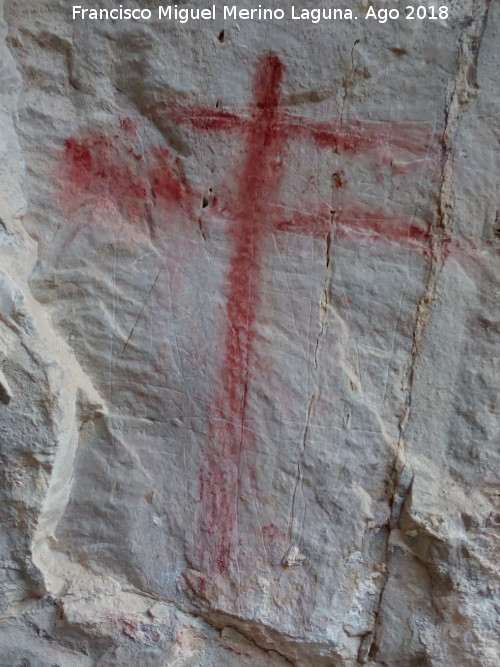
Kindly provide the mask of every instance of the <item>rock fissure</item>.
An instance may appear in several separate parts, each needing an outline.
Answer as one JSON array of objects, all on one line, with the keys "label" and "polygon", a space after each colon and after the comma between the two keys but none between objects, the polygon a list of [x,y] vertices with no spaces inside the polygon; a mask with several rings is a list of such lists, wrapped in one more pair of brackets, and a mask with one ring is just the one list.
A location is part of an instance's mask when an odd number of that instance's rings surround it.
[{"label": "rock fissure", "polygon": [[[405,380],[406,390],[406,404],[403,416],[399,424],[399,435],[396,454],[390,476],[392,483],[392,491],[389,503],[390,513],[385,552],[385,562],[386,574],[384,583],[381,589],[371,634],[371,645],[367,652],[368,657],[376,658],[377,636],[384,600],[384,592],[390,577],[391,545],[391,535],[393,530],[398,528],[402,509],[411,489],[414,477],[412,473],[410,483],[403,481],[406,466],[405,439],[405,432],[412,410],[412,394],[419,352],[437,290],[438,280],[445,261],[446,247],[453,233],[452,224],[454,195],[453,194],[453,137],[457,131],[462,115],[475,96],[475,90],[471,90],[470,84],[476,81],[477,62],[481,40],[487,23],[490,0],[477,0],[474,4],[474,15],[470,25],[463,29],[460,39],[457,73],[451,88],[450,99],[445,111],[445,126],[441,142],[442,148],[442,157],[441,186],[437,204],[437,212],[431,227],[431,238],[430,242],[431,260],[425,289],[417,305],[417,315],[414,326],[412,349]],[[470,44],[476,45],[472,50]]]}]

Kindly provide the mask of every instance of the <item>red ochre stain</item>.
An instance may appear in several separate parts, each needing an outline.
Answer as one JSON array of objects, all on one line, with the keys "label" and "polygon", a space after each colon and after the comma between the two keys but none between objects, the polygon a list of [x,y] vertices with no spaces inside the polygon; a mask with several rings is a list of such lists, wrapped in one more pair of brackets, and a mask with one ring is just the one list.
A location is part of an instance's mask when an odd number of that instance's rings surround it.
[{"label": "red ochre stain", "polygon": [[[149,110],[152,115],[165,114],[179,125],[188,125],[200,131],[237,132],[246,143],[242,160],[230,171],[235,185],[222,206],[212,194],[210,210],[227,218],[232,252],[225,280],[226,305],[223,314],[221,356],[217,387],[208,412],[209,435],[199,476],[200,498],[196,553],[198,570],[208,576],[230,572],[237,564],[237,519],[243,457],[255,440],[248,423],[248,395],[256,362],[252,358],[260,300],[261,264],[268,237],[278,231],[325,238],[334,231],[332,238],[363,238],[378,242],[405,244],[425,256],[429,256],[430,239],[429,225],[419,220],[404,220],[387,211],[359,204],[332,207],[302,205],[303,210],[314,210],[312,214],[295,214],[288,219],[278,202],[287,147],[294,140],[304,140],[322,149],[376,157],[374,164],[390,164],[393,158],[410,159],[408,170],[415,169],[432,154],[432,133],[423,125],[410,123],[315,121],[294,116],[279,106],[284,67],[276,54],[268,53],[260,59],[254,79],[252,107],[239,112],[162,104],[156,104]],[[180,211],[184,217],[197,222],[195,203],[203,205],[184,177],[180,163],[161,145],[139,150],[138,121],[123,119],[117,131],[105,132],[91,130],[66,140],[59,173],[63,186],[60,195],[61,208],[72,216],[82,206],[111,202],[128,222],[150,219],[152,207],[169,216],[172,211]],[[250,468],[247,472],[250,484],[257,485]],[[274,540],[274,531],[270,527],[266,538]],[[199,593],[203,595],[207,585],[204,578]]]},{"label": "red ochre stain", "polygon": [[[254,109],[241,125],[246,143],[243,160],[236,173],[238,186],[234,199],[226,203],[224,211],[231,221],[230,234],[233,251],[226,282],[226,333],[223,346],[224,354],[220,372],[220,388],[209,416],[209,439],[200,476],[201,519],[200,524],[200,569],[206,572],[227,572],[235,561],[237,513],[243,453],[252,445],[253,435],[247,424],[247,397],[252,378],[252,351],[259,305],[261,260],[267,237],[275,231],[284,231],[325,238],[332,227],[333,220],[330,210],[310,215],[296,215],[290,220],[285,220],[275,200],[281,185],[282,169],[290,134],[304,128],[295,120],[285,118],[279,107],[283,66],[275,54],[268,54],[260,61],[254,81]],[[376,239],[421,244],[429,238],[426,225],[395,219],[387,220],[387,213],[352,207],[337,216],[340,230],[350,230]],[[366,124],[352,125],[346,129],[333,123],[306,127],[309,138],[336,150],[355,152],[376,146],[381,138],[386,146],[389,138],[387,131],[369,135]],[[238,125],[238,116],[224,113],[219,117],[226,130],[231,124]],[[405,148],[410,140],[401,135],[395,143]],[[180,119],[192,121],[200,119],[197,115],[186,114]],[[222,129],[212,124],[202,129]],[[205,124],[208,115],[202,114],[201,119]],[[203,127],[193,122],[199,130]]]},{"label": "red ochre stain", "polygon": [[335,241],[341,238],[364,239],[374,242],[396,243],[400,245],[407,245],[423,256],[429,256],[429,245],[431,241],[430,225],[419,220],[410,221],[392,216],[388,211],[358,204],[343,206],[331,211],[326,205],[321,206],[314,223],[311,216],[298,213],[278,223],[277,230],[306,236],[325,237],[330,231],[334,231]]},{"label": "red ochre stain", "polygon": [[269,541],[269,542],[273,542],[280,536],[280,532],[278,528],[273,524],[269,524],[262,527],[262,531],[263,537]]},{"label": "red ochre stain", "polygon": [[247,396],[251,379],[251,359],[256,317],[259,305],[260,270],[264,239],[272,230],[269,220],[269,208],[279,189],[282,174],[275,159],[286,147],[276,125],[283,65],[275,54],[267,54],[259,63],[254,83],[254,109],[251,122],[246,129],[246,145],[245,156],[239,170],[238,187],[235,199],[228,207],[232,220],[230,234],[233,251],[226,282],[226,312],[227,324],[222,365],[220,372],[220,388],[210,415],[210,434],[204,463],[200,476],[202,559],[201,570],[227,572],[235,546],[235,530],[243,449],[251,443],[251,435],[246,426]]},{"label": "red ochre stain", "polygon": [[61,185],[57,196],[61,209],[69,218],[73,218],[79,210],[89,205],[95,210],[111,204],[119,211],[124,221],[131,223],[150,220],[152,210],[158,207],[164,212],[181,209],[190,215],[193,195],[182,174],[179,163],[173,159],[166,148],[154,146],[141,150],[137,132],[138,121],[123,118],[118,129],[106,132],[92,129],[83,134],[66,139],[61,161],[57,169],[57,179]]},{"label": "red ochre stain", "polygon": [[[410,155],[414,158],[426,158],[428,162],[438,155],[432,140],[432,132],[426,124],[405,122],[345,120],[315,121],[291,114],[281,109],[277,109],[274,119],[274,130],[280,139],[296,140],[301,139],[315,143],[319,148],[354,154],[376,150],[380,153],[389,151],[396,155]],[[199,130],[233,132],[240,134],[250,131],[256,122],[253,114],[238,114],[225,110],[208,109],[203,107],[183,107],[178,105],[155,102],[145,111],[152,116],[167,117],[180,125],[188,125]],[[407,169],[395,166],[403,172],[412,171],[411,165]],[[394,154],[390,160],[394,161]]]},{"label": "red ochre stain", "polygon": [[[410,244],[427,254],[428,225],[419,221],[409,222],[376,210],[354,206],[335,213],[326,210],[310,215],[297,215],[286,221],[276,202],[280,187],[287,146],[292,139],[305,138],[320,147],[344,152],[359,153],[377,149],[403,151],[422,157],[428,155],[430,136],[426,129],[412,124],[399,128],[396,124],[327,122],[317,123],[291,116],[279,109],[283,66],[276,54],[269,53],[260,60],[254,80],[253,107],[245,116],[225,111],[174,108],[171,112],[178,124],[189,124],[201,131],[238,131],[245,140],[244,157],[235,172],[237,188],[234,196],[225,203],[222,212],[231,221],[229,234],[232,245],[232,256],[225,283],[226,299],[224,352],[219,374],[219,388],[209,412],[209,438],[200,475],[199,567],[201,571],[212,574],[229,572],[237,563],[238,542],[236,532],[243,455],[253,444],[254,437],[248,423],[247,400],[252,380],[252,355],[256,323],[260,302],[261,263],[266,240],[276,230],[326,238],[336,220],[339,235],[352,233],[378,240]],[[250,473],[246,471],[252,485],[256,485]]]}]

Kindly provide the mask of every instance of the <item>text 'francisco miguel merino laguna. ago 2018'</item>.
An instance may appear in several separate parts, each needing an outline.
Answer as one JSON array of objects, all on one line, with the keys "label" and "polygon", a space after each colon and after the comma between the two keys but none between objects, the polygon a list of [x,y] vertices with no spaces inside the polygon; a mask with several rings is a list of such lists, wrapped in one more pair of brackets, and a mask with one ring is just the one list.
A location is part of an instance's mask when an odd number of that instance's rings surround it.
[{"label": "text 'francisco miguel merino laguna. ago 2018'", "polygon": [[440,20],[444,21],[448,20],[449,9],[446,5],[440,6],[422,4],[417,6],[413,5],[376,9],[371,5],[359,17],[352,9],[328,8],[298,8],[293,5],[286,8],[266,8],[261,5],[250,9],[226,5],[218,8],[214,5],[206,8],[189,8],[176,5],[158,6],[156,12],[150,9],[125,8],[121,5],[111,9],[86,8],[76,4],[72,8],[72,20],[134,20],[138,21],[163,20],[184,24],[191,21],[214,20],[218,18],[225,20],[280,21],[286,19],[308,21],[315,24],[325,21],[342,20],[356,20],[360,18],[367,20],[375,20],[381,23],[402,18],[409,20]]},{"label": "text 'francisco miguel merino laguna. ago 2018'", "polygon": [[[287,19],[308,21],[312,23],[318,23],[322,21],[340,20],[344,19],[348,20],[357,19],[352,9],[326,8],[298,8],[293,5],[285,8],[266,8],[261,5],[250,9],[240,7],[236,5],[218,7],[214,6],[203,8],[189,8],[176,5],[158,6],[156,10],[135,8],[135,9],[126,8],[121,5],[111,9],[96,9],[74,5],[72,9],[72,20],[134,20],[138,21],[163,20],[185,23],[193,21],[224,19],[222,20],[279,21]],[[369,18],[367,15],[361,18]]]}]

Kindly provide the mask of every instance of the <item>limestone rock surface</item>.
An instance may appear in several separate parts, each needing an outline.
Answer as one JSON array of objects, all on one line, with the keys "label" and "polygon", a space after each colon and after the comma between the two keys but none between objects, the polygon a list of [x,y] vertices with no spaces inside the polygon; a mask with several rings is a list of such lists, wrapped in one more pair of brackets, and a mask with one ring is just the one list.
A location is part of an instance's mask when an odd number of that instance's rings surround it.
[{"label": "limestone rock surface", "polygon": [[[378,9],[402,3],[337,2],[360,18],[318,22],[285,20],[222,21],[220,1],[216,21],[72,21],[71,4],[61,0],[0,0],[0,667],[60,667],[379,666],[496,667],[500,662],[499,348],[500,330],[500,4],[486,0],[448,1],[448,20],[367,21],[362,18],[371,3]],[[118,3],[98,0],[82,5],[110,9]],[[123,2],[156,12],[157,2]]]}]

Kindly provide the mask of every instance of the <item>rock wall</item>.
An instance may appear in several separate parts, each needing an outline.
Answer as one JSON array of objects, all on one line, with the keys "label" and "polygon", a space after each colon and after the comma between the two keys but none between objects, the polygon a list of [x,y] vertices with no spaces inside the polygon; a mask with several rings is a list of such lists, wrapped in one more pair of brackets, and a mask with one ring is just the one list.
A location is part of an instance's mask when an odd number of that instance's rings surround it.
[{"label": "rock wall", "polygon": [[[496,666],[500,663],[500,562],[499,559],[500,103],[500,4],[486,0],[449,1],[447,20],[405,20],[383,22],[363,18],[372,3],[377,11],[400,3],[338,2],[337,7],[353,10],[359,18],[314,22],[289,18],[290,6],[269,1],[268,8],[286,7],[285,20],[222,20],[223,3],[216,2],[217,19],[182,22],[72,19],[71,5],[62,0],[0,0],[0,666]],[[122,6],[156,10],[157,2],[124,2]],[[82,6],[112,9],[110,0]]]}]

